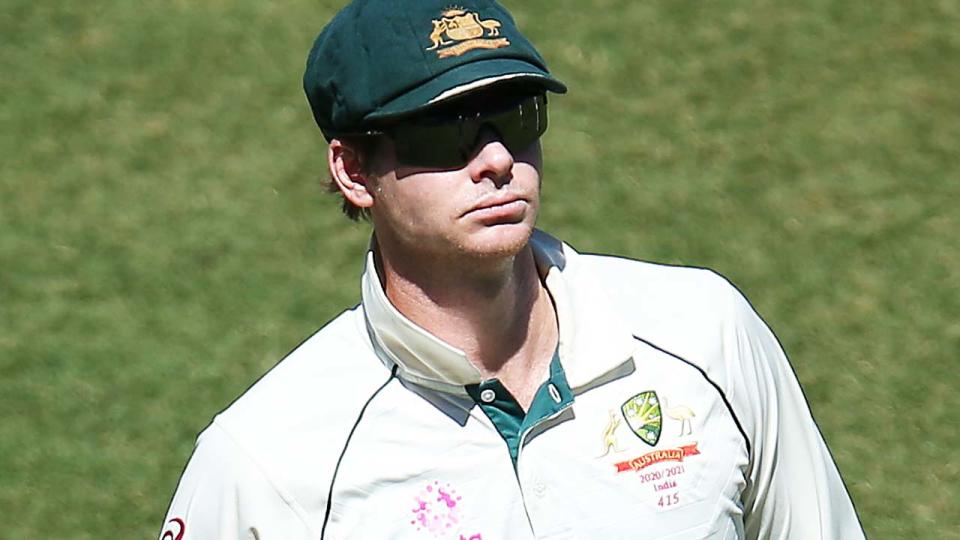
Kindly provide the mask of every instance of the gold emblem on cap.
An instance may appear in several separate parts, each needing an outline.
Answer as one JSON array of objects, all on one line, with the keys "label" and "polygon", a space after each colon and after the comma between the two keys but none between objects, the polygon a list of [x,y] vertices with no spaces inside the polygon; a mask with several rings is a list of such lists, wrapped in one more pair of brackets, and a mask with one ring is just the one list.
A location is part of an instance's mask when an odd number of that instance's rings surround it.
[{"label": "gold emblem on cap", "polygon": [[470,12],[458,7],[451,7],[441,12],[441,18],[432,20],[433,28],[429,38],[433,44],[425,50],[436,50],[439,58],[459,56],[469,51],[477,49],[495,49],[508,46],[510,42],[507,38],[499,37],[499,30],[501,23],[495,19],[482,20],[477,12]]}]

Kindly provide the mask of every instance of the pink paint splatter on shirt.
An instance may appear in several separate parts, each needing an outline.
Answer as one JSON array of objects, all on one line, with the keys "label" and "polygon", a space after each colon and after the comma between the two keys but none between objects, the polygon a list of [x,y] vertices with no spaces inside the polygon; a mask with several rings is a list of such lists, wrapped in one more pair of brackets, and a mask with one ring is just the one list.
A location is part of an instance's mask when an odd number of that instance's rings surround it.
[{"label": "pink paint splatter on shirt", "polygon": [[[438,480],[426,486],[415,499],[416,505],[412,510],[415,518],[410,522],[418,531],[424,531],[436,538],[447,537],[453,528],[461,522],[461,515],[459,504],[462,498],[450,484],[440,485]],[[466,537],[460,536],[466,538],[480,540],[476,535]],[[434,501],[443,504],[433,504]]]},{"label": "pink paint splatter on shirt", "polygon": [[437,502],[444,502],[448,508],[452,508],[456,507],[457,503],[458,502],[454,501],[450,494],[442,489],[438,489],[439,496],[437,498]]},{"label": "pink paint splatter on shirt", "polygon": [[415,499],[418,504],[418,507],[412,510],[415,513],[417,513],[425,511],[427,507],[427,502],[418,497]]}]

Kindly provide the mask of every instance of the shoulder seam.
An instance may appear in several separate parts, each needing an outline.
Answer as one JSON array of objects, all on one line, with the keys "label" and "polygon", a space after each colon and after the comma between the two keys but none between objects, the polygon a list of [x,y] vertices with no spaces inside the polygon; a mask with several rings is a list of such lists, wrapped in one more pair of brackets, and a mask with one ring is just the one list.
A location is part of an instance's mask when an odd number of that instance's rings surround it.
[{"label": "shoulder seam", "polygon": [[635,339],[660,352],[681,362],[693,368],[717,391],[730,414],[739,432],[743,438],[747,451],[748,456],[752,456],[752,444],[743,427],[741,422],[728,397],[725,391],[718,383],[711,379],[704,369],[695,363],[686,359],[655,344],[634,334]]},{"label": "shoulder seam", "polygon": [[238,450],[243,457],[252,464],[262,477],[266,480],[288,508],[294,513],[307,528],[312,535],[316,535],[316,531],[311,524],[302,507],[296,503],[295,499],[285,491],[282,487],[268,472],[254,456],[230,431],[230,430],[219,421],[219,417],[215,417],[211,425],[219,429],[224,435]]}]

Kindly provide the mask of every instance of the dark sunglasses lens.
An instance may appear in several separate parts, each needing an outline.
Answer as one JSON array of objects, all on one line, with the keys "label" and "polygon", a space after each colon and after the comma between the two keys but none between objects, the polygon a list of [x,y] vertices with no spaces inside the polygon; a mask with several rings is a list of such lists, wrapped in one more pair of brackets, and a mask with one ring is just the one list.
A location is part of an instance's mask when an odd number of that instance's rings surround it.
[{"label": "dark sunglasses lens", "polygon": [[514,106],[496,113],[480,114],[470,117],[458,116],[445,121],[431,121],[400,125],[391,131],[395,146],[398,161],[407,165],[435,168],[455,168],[463,166],[477,149],[478,138],[483,129],[492,129],[508,149],[514,153],[525,151],[547,130],[547,116],[545,96],[539,95],[525,99]]},{"label": "dark sunglasses lens", "polygon": [[392,131],[392,137],[395,145],[398,162],[406,165],[429,168],[446,169],[461,167],[467,161],[460,147],[460,131],[458,123],[451,123],[425,126],[411,125]]},{"label": "dark sunglasses lens", "polygon": [[511,114],[502,116],[500,120],[495,126],[505,146],[514,154],[524,151],[543,135],[547,127],[546,105],[541,95],[522,102]]}]

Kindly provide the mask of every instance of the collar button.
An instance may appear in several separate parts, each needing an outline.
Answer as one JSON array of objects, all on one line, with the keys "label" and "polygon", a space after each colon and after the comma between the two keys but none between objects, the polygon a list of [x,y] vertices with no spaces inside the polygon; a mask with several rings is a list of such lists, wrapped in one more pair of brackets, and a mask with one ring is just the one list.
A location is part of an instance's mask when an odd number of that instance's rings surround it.
[{"label": "collar button", "polygon": [[551,397],[555,403],[561,404],[562,398],[558,390],[554,384],[550,383],[548,386],[548,391]]}]

